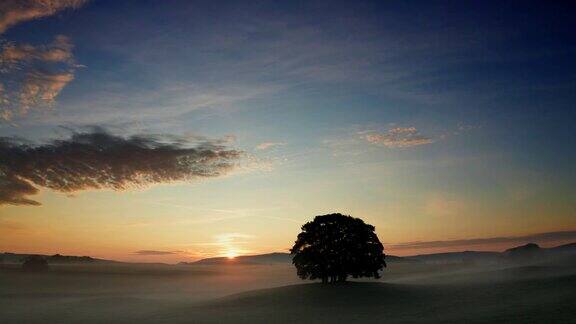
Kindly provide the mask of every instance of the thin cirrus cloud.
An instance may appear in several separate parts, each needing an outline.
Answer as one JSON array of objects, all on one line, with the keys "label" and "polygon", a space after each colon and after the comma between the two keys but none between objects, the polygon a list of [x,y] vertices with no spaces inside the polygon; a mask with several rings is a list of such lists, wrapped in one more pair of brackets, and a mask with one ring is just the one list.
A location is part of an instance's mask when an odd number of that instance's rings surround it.
[{"label": "thin cirrus cloud", "polygon": [[38,193],[39,187],[65,193],[72,193],[89,189],[107,189],[119,191],[159,184],[217,177],[227,174],[238,166],[243,152],[226,148],[221,141],[206,141],[189,145],[186,139],[177,139],[173,136],[167,137],[144,135],[125,137],[111,134],[100,128],[94,128],[89,131],[73,133],[69,138],[40,145],[31,145],[9,138],[0,138],[0,205],[40,205],[40,203],[27,197]]},{"label": "thin cirrus cloud", "polygon": [[142,256],[159,256],[172,255],[176,255],[181,253],[184,251],[169,251],[149,250],[140,250],[135,252],[134,253],[134,254]]},{"label": "thin cirrus cloud", "polygon": [[[72,43],[65,35],[57,35],[51,44],[34,46],[30,44],[16,44],[9,41],[0,48],[0,116],[1,120],[9,121],[18,116],[26,116],[30,110],[35,109],[39,110],[52,107],[56,98],[68,83],[74,79],[74,72],[78,66],[74,60]],[[63,10],[79,8],[87,2],[86,0],[5,0],[0,3],[0,35],[11,27],[20,23],[53,15]]]},{"label": "thin cirrus cloud", "polygon": [[0,119],[11,120],[17,115],[24,116],[32,109],[39,109],[52,107],[57,97],[66,85],[74,79],[74,72],[78,66],[75,62],[72,51],[73,45],[66,36],[58,35],[51,44],[35,46],[29,44],[19,45],[9,43],[3,46],[0,53],[0,74],[3,80],[0,84]]},{"label": "thin cirrus cloud", "polygon": [[48,45],[35,46],[28,44],[18,45],[11,43],[6,44],[0,54],[0,61],[5,65],[16,65],[20,62],[28,62],[35,60],[46,62],[66,62],[72,59],[72,45],[66,36],[59,35],[55,39],[53,43]]},{"label": "thin cirrus cloud", "polygon": [[369,133],[364,136],[365,140],[373,144],[382,145],[391,148],[403,148],[424,145],[433,143],[433,139],[423,135],[414,127],[397,127],[391,129],[384,133]]},{"label": "thin cirrus cloud", "polygon": [[265,142],[258,144],[255,148],[256,150],[260,150],[262,151],[272,149],[270,148],[286,145],[286,143],[282,142]]},{"label": "thin cirrus cloud", "polygon": [[20,23],[32,20],[51,16],[65,9],[73,9],[78,8],[88,2],[87,0],[3,0],[0,3],[0,34],[2,34],[11,27]]}]

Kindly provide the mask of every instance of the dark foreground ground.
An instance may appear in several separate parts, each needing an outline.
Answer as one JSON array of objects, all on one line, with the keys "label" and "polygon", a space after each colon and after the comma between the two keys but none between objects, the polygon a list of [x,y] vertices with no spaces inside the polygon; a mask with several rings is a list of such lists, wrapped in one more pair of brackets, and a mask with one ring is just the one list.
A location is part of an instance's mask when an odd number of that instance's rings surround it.
[{"label": "dark foreground ground", "polygon": [[0,272],[0,323],[296,323],[377,323],[576,323],[576,261],[569,259],[540,264],[481,267],[474,265],[448,265],[392,264],[381,281],[366,281],[327,286],[314,283],[304,284],[295,277],[292,267],[287,265],[227,266],[183,266],[106,264],[92,265],[65,265],[53,267],[49,273],[41,274],[23,273],[10,267],[3,267]]}]

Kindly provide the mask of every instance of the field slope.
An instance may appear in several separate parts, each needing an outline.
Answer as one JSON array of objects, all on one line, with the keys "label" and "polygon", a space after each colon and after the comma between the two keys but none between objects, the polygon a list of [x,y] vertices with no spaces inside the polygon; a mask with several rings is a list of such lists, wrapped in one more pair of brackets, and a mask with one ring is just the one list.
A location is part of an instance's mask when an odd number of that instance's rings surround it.
[{"label": "field slope", "polygon": [[[576,274],[552,276],[547,273],[535,277],[531,275],[535,270],[530,267],[515,269],[521,279],[508,279],[509,270],[503,270],[501,274],[506,279],[492,283],[484,281],[471,282],[456,280],[457,284],[400,284],[353,282],[332,286],[324,286],[314,283],[245,292],[190,307],[171,309],[153,316],[153,322],[180,323],[190,321],[201,323],[374,323],[382,322],[393,323],[523,323],[531,322],[560,323],[576,322],[576,311],[573,306],[576,299]],[[500,275],[494,271],[491,276]],[[524,277],[521,272],[527,272]]]}]

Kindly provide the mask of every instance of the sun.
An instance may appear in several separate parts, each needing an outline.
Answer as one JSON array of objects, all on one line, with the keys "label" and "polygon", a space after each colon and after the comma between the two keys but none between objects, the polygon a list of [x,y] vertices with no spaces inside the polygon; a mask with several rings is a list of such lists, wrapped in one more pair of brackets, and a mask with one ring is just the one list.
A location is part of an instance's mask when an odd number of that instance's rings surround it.
[{"label": "sun", "polygon": [[227,254],[225,254],[228,259],[232,259],[236,258],[238,254],[237,253],[237,252],[233,250],[230,250],[225,253]]}]

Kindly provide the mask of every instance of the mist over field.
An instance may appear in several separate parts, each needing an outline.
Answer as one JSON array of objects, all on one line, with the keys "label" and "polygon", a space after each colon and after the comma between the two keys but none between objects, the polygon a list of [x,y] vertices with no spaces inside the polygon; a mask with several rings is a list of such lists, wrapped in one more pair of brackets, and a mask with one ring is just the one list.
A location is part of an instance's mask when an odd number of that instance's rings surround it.
[{"label": "mist over field", "polygon": [[18,264],[3,264],[0,269],[0,311],[2,323],[255,323],[312,323],[387,322],[394,323],[415,322],[419,323],[456,322],[490,323],[531,322],[570,323],[576,314],[573,303],[576,293],[576,260],[573,253],[556,257],[487,263],[482,259],[469,258],[465,260],[447,261],[443,255],[437,255],[434,263],[405,258],[391,259],[380,280],[355,280],[335,285],[302,282],[296,275],[294,267],[288,262],[276,262],[280,257],[263,256],[253,263],[242,263],[232,259],[181,265],[116,263],[109,262],[53,264],[48,272],[40,273],[23,272]]}]

